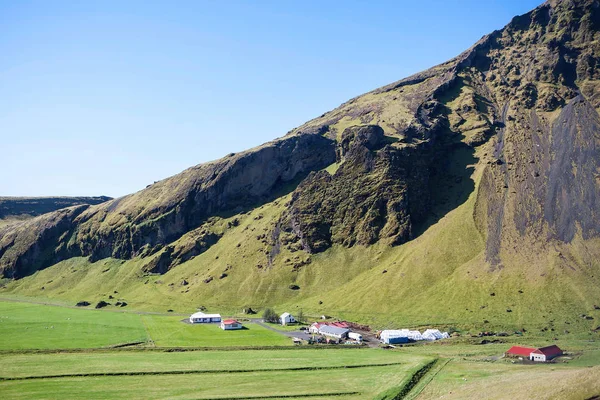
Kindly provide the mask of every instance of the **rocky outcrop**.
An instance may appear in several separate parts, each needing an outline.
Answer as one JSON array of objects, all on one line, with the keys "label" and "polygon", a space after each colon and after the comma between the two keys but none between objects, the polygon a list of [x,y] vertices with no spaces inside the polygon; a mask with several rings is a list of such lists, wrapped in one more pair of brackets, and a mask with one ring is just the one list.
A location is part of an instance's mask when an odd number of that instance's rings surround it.
[{"label": "rocky outcrop", "polygon": [[68,256],[64,245],[61,245],[68,236],[69,231],[75,227],[74,220],[89,206],[80,205],[45,214],[39,217],[14,225],[0,228],[0,250],[1,270],[4,277],[13,278],[19,278],[31,274],[37,270],[62,260]]},{"label": "rocky outcrop", "polygon": [[[191,168],[175,176],[156,183],[137,193],[92,207],[83,212],[86,207],[69,212],[55,212],[23,224],[6,227],[1,237],[4,250],[0,250],[0,271],[4,276],[19,277],[72,256],[89,256],[92,261],[110,257],[126,259],[139,255],[150,255],[202,225],[209,216],[240,212],[268,200],[288,184],[305,176],[311,171],[323,168],[335,161],[335,148],[332,140],[316,135],[292,135],[242,153],[230,155],[220,160]],[[172,253],[166,248],[154,265],[146,266],[149,271],[162,271],[203,251],[219,239],[214,234],[208,234],[195,241],[187,248],[182,248]]]},{"label": "rocky outcrop", "polygon": [[314,172],[303,181],[293,193],[288,209],[280,225],[284,227],[283,234],[294,234],[296,239],[285,244],[291,248],[298,241],[305,251],[313,253],[325,250],[335,243],[350,247],[354,245],[369,245],[386,238],[391,244],[399,244],[411,239],[415,216],[421,216],[428,203],[428,159],[426,153],[412,146],[394,146],[387,143],[380,126],[349,127],[343,132],[338,151],[340,166],[333,176],[325,171]]}]

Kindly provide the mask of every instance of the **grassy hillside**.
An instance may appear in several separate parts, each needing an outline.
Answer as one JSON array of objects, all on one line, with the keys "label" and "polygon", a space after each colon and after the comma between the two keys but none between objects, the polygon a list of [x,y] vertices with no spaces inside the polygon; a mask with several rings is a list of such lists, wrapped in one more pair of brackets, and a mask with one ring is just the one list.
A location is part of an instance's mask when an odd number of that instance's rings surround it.
[{"label": "grassy hillside", "polygon": [[[7,282],[1,293],[12,295],[41,296],[74,303],[81,300],[126,301],[131,308],[144,310],[190,312],[203,305],[210,310],[235,314],[248,305],[257,310],[273,305],[278,311],[302,309],[305,315],[317,316],[325,314],[371,324],[376,327],[417,326],[453,327],[465,330],[526,330],[542,335],[576,335],[595,338],[599,334],[591,331],[599,325],[600,313],[594,306],[600,304],[600,275],[592,275],[598,265],[589,266],[589,271],[576,271],[561,267],[550,257],[547,262],[491,271],[484,261],[484,235],[477,229],[476,190],[466,202],[434,223],[417,239],[398,247],[383,245],[346,247],[336,246],[320,254],[308,255],[300,251],[291,252],[284,247],[273,259],[267,254],[271,249],[263,237],[278,218],[290,196],[283,197],[241,215],[217,220],[212,227],[223,236],[218,242],[204,253],[162,275],[143,273],[143,259],[127,261],[108,259],[92,263],[82,258],[71,259],[17,281]],[[573,245],[562,249],[562,254],[575,256],[596,243],[578,239]],[[484,166],[479,165],[471,176],[478,187]]]},{"label": "grassy hillside", "polygon": [[446,63],[357,97],[267,144],[186,170],[134,194],[95,206],[70,208],[0,229],[0,295],[35,297],[69,302],[126,301],[131,309],[188,313],[201,307],[234,315],[247,306],[260,311],[268,306],[316,317],[325,314],[382,327],[443,327],[475,332],[490,330],[533,333],[546,337],[597,338],[600,331],[600,195],[599,84],[600,51],[596,1],[549,1],[478,41],[473,47]]}]

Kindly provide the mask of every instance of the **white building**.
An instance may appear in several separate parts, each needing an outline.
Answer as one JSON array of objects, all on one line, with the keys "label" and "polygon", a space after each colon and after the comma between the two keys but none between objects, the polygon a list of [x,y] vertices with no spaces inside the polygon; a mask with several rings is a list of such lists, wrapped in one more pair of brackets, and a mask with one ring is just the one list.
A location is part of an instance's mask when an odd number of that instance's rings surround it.
[{"label": "white building", "polygon": [[354,332],[349,332],[348,334],[348,338],[359,342],[362,342],[363,338],[361,334]]},{"label": "white building", "polygon": [[419,341],[426,340],[433,341],[441,339],[450,338],[446,331],[443,333],[436,329],[428,329],[422,334],[417,330],[400,329],[402,330],[385,330],[380,333],[380,340],[384,343],[394,344],[397,343],[405,343],[409,341]]},{"label": "white building", "polygon": [[325,326],[321,326],[319,330],[319,334],[329,337],[339,339],[343,339],[347,337],[350,330],[345,328],[341,328],[337,327],[324,325]]},{"label": "white building", "polygon": [[242,324],[236,320],[232,319],[227,319],[222,321],[220,325],[221,329],[226,330],[235,330],[242,329]]},{"label": "white building", "polygon": [[289,313],[287,311],[280,316],[280,319],[281,325],[285,325],[296,322],[295,318]]},{"label": "white building", "polygon": [[195,323],[216,323],[221,322],[221,315],[219,314],[206,314],[202,312],[199,312],[192,314],[189,319],[190,323],[194,324]]}]

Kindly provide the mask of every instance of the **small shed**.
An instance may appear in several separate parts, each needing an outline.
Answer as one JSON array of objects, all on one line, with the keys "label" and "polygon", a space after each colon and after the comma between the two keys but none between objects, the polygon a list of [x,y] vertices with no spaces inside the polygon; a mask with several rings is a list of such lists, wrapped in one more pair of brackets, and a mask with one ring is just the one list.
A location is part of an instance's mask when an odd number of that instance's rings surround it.
[{"label": "small shed", "polygon": [[319,332],[321,335],[333,338],[340,339],[346,339],[350,330],[346,328],[341,328],[332,326],[328,326],[327,325],[320,327]]},{"label": "small shed", "polygon": [[235,330],[242,329],[242,324],[236,320],[232,319],[227,319],[222,321],[220,327],[224,330]]},{"label": "small shed", "polygon": [[280,316],[280,319],[281,325],[285,325],[296,322],[295,318],[289,313],[287,311]]},{"label": "small shed", "polygon": [[192,314],[189,319],[190,323],[194,324],[195,323],[216,323],[221,322],[221,315],[219,314],[206,314],[202,312],[199,312]]},{"label": "small shed", "polygon": [[563,354],[562,350],[556,345],[549,346],[537,349],[531,352],[530,356],[532,361],[543,362],[549,361]]}]

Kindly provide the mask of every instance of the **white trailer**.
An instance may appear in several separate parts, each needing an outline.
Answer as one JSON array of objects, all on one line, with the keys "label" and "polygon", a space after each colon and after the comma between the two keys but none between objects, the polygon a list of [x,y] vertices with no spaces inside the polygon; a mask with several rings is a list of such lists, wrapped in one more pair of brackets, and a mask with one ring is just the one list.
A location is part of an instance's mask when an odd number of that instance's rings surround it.
[{"label": "white trailer", "polygon": [[361,334],[354,332],[350,332],[348,335],[349,339],[350,339],[361,342],[363,339]]}]

